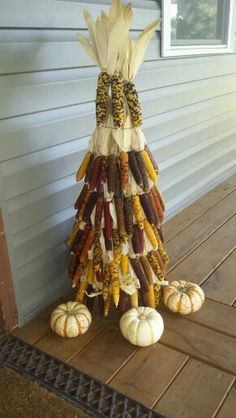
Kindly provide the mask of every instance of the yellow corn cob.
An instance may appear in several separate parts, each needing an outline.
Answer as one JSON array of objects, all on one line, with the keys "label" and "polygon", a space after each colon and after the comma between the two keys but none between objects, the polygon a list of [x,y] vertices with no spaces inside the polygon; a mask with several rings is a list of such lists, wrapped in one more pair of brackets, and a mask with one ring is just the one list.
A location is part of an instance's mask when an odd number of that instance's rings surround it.
[{"label": "yellow corn cob", "polygon": [[153,286],[154,296],[155,304],[155,308],[157,307],[160,301],[161,295],[161,287],[158,283],[154,283]]},{"label": "yellow corn cob", "polygon": [[79,182],[84,176],[87,169],[90,158],[92,153],[89,150],[85,155],[83,160],[77,172],[76,177],[76,181]]},{"label": "yellow corn cob", "polygon": [[104,302],[106,302],[109,296],[110,290],[110,284],[111,280],[110,273],[109,264],[106,264],[105,267],[105,275],[103,283],[103,287],[102,291],[103,297]]},{"label": "yellow corn cob", "polygon": [[86,280],[87,281],[80,282],[79,288],[76,294],[75,300],[78,302],[82,303],[84,299],[85,293],[86,289],[87,291],[88,285],[88,281]]},{"label": "yellow corn cob", "polygon": [[112,290],[113,300],[116,307],[118,306],[120,294],[119,277],[118,270],[118,266],[116,261],[112,261],[110,264],[110,270],[111,280]]},{"label": "yellow corn cob", "polygon": [[107,317],[108,315],[111,303],[111,296],[109,293],[108,296],[105,302],[104,303],[104,316]]},{"label": "yellow corn cob", "polygon": [[128,260],[128,256],[126,255],[121,255],[121,271],[123,275],[126,275],[128,272],[128,265],[129,261]]},{"label": "yellow corn cob", "polygon": [[134,214],[137,221],[137,225],[138,225],[140,229],[143,229],[144,225],[143,220],[143,213],[142,208],[139,197],[138,195],[134,195],[133,197],[132,195],[132,202]]},{"label": "yellow corn cob", "polygon": [[149,288],[149,290],[147,294],[147,296],[148,306],[154,309],[155,309],[156,305],[155,304],[155,295],[153,286],[152,284]]},{"label": "yellow corn cob", "polygon": [[153,225],[153,230],[157,239],[159,251],[164,263],[167,264],[169,263],[169,258],[165,250],[162,242],[159,235],[157,228],[154,226]]},{"label": "yellow corn cob", "polygon": [[153,248],[157,249],[158,247],[158,242],[155,234],[151,225],[146,218],[145,220],[144,218],[144,229],[153,247]]},{"label": "yellow corn cob", "polygon": [[114,260],[117,264],[119,264],[121,260],[121,244],[118,230],[113,230],[113,237],[112,235],[113,240],[113,244]]},{"label": "yellow corn cob", "polygon": [[160,281],[164,280],[165,278],[165,277],[158,263],[157,258],[156,258],[154,253],[152,251],[147,254],[147,256],[148,260],[155,274]]},{"label": "yellow corn cob", "polygon": [[88,284],[92,284],[93,282],[94,274],[93,261],[91,260],[88,261],[87,273],[86,277],[88,282]]},{"label": "yellow corn cob", "polygon": [[156,172],[153,166],[150,158],[146,150],[144,149],[142,152],[142,154],[144,161],[146,169],[149,175],[149,176],[153,182],[156,182],[158,177]]},{"label": "yellow corn cob", "polygon": [[137,308],[138,306],[138,293],[136,290],[134,293],[130,295],[131,307],[133,308]]},{"label": "yellow corn cob", "polygon": [[99,233],[96,233],[96,236],[94,244],[93,259],[93,264],[94,272],[97,272],[101,270],[102,256],[102,248],[101,246],[100,237]]},{"label": "yellow corn cob", "polygon": [[160,245],[159,251],[161,255],[162,259],[165,264],[168,264],[169,262],[169,258],[163,246],[164,245]]},{"label": "yellow corn cob", "polygon": [[79,230],[80,224],[80,222],[79,221],[75,221],[73,228],[68,240],[68,246],[70,247],[72,245],[76,235]]}]

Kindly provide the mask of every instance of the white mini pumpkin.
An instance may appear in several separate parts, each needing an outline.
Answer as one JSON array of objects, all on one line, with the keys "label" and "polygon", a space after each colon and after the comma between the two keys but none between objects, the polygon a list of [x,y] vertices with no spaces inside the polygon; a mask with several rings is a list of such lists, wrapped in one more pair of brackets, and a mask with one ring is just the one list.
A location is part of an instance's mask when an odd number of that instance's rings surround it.
[{"label": "white mini pumpkin", "polygon": [[76,337],[85,333],[88,329],[92,321],[91,315],[87,307],[84,305],[75,301],[70,301],[60,305],[52,312],[50,324],[53,331],[58,335],[62,337],[66,337],[71,338]]},{"label": "white mini pumpkin", "polygon": [[200,309],[205,299],[204,291],[196,284],[182,280],[177,281],[172,281],[168,286],[163,289],[163,300],[166,307],[172,311],[185,315],[190,313],[195,312]]},{"label": "white mini pumpkin", "polygon": [[138,346],[143,347],[151,345],[157,342],[160,338],[164,330],[164,325],[163,320],[160,314],[155,310],[149,307],[137,307],[129,310],[123,314],[120,320],[120,329],[123,336],[131,343]]}]

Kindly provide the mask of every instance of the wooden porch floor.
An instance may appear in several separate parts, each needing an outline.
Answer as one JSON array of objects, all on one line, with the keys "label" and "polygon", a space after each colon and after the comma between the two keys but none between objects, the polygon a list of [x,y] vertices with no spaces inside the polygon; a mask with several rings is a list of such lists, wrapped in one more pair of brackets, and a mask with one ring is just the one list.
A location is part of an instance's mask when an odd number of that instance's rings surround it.
[{"label": "wooden porch floor", "polygon": [[143,349],[139,349],[125,341],[120,334],[117,320],[111,321],[102,319],[95,315],[91,328],[85,335],[77,339],[65,340],[56,336],[50,331],[49,318],[52,307],[45,310],[23,328],[15,330],[14,334],[27,342],[112,386],[117,390],[170,418],[212,418],[235,418],[236,411],[236,289],[236,174],[184,210],[165,224],[166,248],[171,260],[168,275],[168,280],[179,279],[193,281],[201,285],[206,295],[206,301],[203,308],[197,313],[183,318],[160,308],[165,324],[165,330],[159,344]]}]

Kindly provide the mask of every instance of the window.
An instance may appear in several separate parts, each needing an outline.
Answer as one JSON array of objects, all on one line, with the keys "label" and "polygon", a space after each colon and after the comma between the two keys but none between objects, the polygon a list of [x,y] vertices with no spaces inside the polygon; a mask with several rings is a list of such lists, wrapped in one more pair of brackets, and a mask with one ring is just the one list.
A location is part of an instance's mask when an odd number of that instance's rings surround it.
[{"label": "window", "polygon": [[185,55],[227,53],[233,52],[234,28],[234,0],[162,0],[163,19],[162,24],[162,56],[174,56]]}]

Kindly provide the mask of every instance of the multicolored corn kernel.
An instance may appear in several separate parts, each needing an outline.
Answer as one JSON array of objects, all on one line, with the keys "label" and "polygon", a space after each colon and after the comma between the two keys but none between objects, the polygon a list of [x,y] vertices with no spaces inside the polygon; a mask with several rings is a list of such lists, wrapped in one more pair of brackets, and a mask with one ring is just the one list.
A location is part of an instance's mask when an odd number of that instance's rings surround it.
[{"label": "multicolored corn kernel", "polygon": [[120,315],[122,315],[127,311],[128,307],[128,297],[127,293],[123,292],[125,291],[120,290],[120,296],[118,306],[118,310]]},{"label": "multicolored corn kernel", "polygon": [[151,209],[152,207],[152,212],[154,220],[154,224],[158,226],[160,226],[161,222],[158,211],[157,210],[157,209],[153,196],[151,192],[148,192],[147,195],[150,203]]},{"label": "multicolored corn kernel", "polygon": [[111,283],[113,299],[115,305],[117,308],[119,301],[120,293],[119,276],[118,269],[118,265],[116,261],[112,261],[110,264],[110,269]]},{"label": "multicolored corn kernel", "polygon": [[78,256],[80,256],[81,253],[86,241],[88,236],[91,229],[92,228],[90,224],[86,224],[84,229],[83,232],[82,236],[78,244],[75,249],[75,254]]},{"label": "multicolored corn kernel", "polygon": [[108,158],[108,162],[107,179],[108,189],[109,193],[114,193],[115,189],[116,182],[117,168],[117,158],[114,156],[109,156]]},{"label": "multicolored corn kernel", "polygon": [[148,221],[147,219],[144,219],[144,229],[148,238],[152,245],[154,249],[158,248],[158,242],[154,231],[152,226]]},{"label": "multicolored corn kernel", "polygon": [[120,197],[115,197],[114,199],[116,212],[117,218],[118,227],[119,235],[122,237],[126,235],[125,221],[124,212],[124,199]]},{"label": "multicolored corn kernel", "polygon": [[92,247],[94,243],[96,234],[96,232],[94,228],[92,228],[89,232],[86,240],[82,250],[79,257],[80,258],[80,262],[82,263],[86,261],[88,257],[88,252]]},{"label": "multicolored corn kernel", "polygon": [[93,268],[95,273],[101,271],[102,269],[102,265],[103,255],[102,248],[100,240],[100,235],[97,231],[96,233],[93,251]]},{"label": "multicolored corn kernel", "polygon": [[123,151],[122,151],[119,156],[120,163],[121,169],[121,187],[122,191],[126,191],[128,186],[129,172],[128,168],[129,166],[129,160],[128,153]]},{"label": "multicolored corn kernel", "polygon": [[86,268],[88,261],[89,260],[85,260],[84,262],[79,263],[78,267],[77,267],[76,271],[72,280],[72,287],[74,288],[78,286],[80,279],[84,272]]},{"label": "multicolored corn kernel", "polygon": [[106,264],[105,267],[104,273],[104,277],[102,293],[104,301],[105,303],[108,298],[108,296],[110,292],[111,279],[110,272],[109,264]]},{"label": "multicolored corn kernel", "polygon": [[129,197],[125,197],[124,200],[124,217],[126,233],[129,235],[132,235],[133,231],[133,213],[132,204],[132,200],[131,196]]},{"label": "multicolored corn kernel", "polygon": [[124,87],[123,82],[119,74],[115,73],[112,77],[111,82],[111,88],[112,108],[112,112],[114,127],[119,128],[123,127],[125,115],[124,106]]},{"label": "multicolored corn kernel", "polygon": [[136,152],[136,158],[140,172],[142,176],[143,189],[147,192],[149,189],[149,182],[146,167],[144,162],[143,157],[141,152]]},{"label": "multicolored corn kernel", "polygon": [[155,303],[155,307],[156,309],[159,304],[161,297],[162,290],[160,285],[157,283],[153,283],[154,299]]},{"label": "multicolored corn kernel", "polygon": [[153,251],[152,251],[147,254],[147,258],[149,262],[151,267],[152,267],[154,273],[158,279],[159,280],[161,281],[165,279],[165,276],[162,271]]},{"label": "multicolored corn kernel", "polygon": [[88,187],[87,184],[84,184],[84,185],[74,205],[74,208],[77,210],[79,210],[81,207],[84,201],[84,199],[88,191]]},{"label": "multicolored corn kernel", "polygon": [[100,126],[105,124],[107,114],[107,110],[108,94],[111,81],[111,79],[110,75],[105,72],[101,72],[98,78],[97,88],[96,101],[96,112],[97,126]]},{"label": "multicolored corn kernel", "polygon": [[124,85],[124,90],[127,102],[129,109],[132,122],[135,127],[138,127],[142,125],[143,121],[141,106],[139,100],[138,94],[135,86],[133,82],[125,82]]},{"label": "multicolored corn kernel", "polygon": [[79,259],[78,258],[74,253],[71,257],[70,262],[68,268],[68,276],[72,279],[74,276],[79,263]]},{"label": "multicolored corn kernel", "polygon": [[158,223],[161,223],[164,219],[164,213],[162,205],[159,199],[158,195],[156,191],[156,188],[153,187],[151,190],[151,194],[155,205],[156,211],[157,211],[160,222]]},{"label": "multicolored corn kernel", "polygon": [[113,245],[114,261],[116,261],[117,264],[119,264],[121,260],[121,243],[119,233],[120,232],[116,229],[114,229],[113,232],[113,237],[112,235],[113,241]]}]

